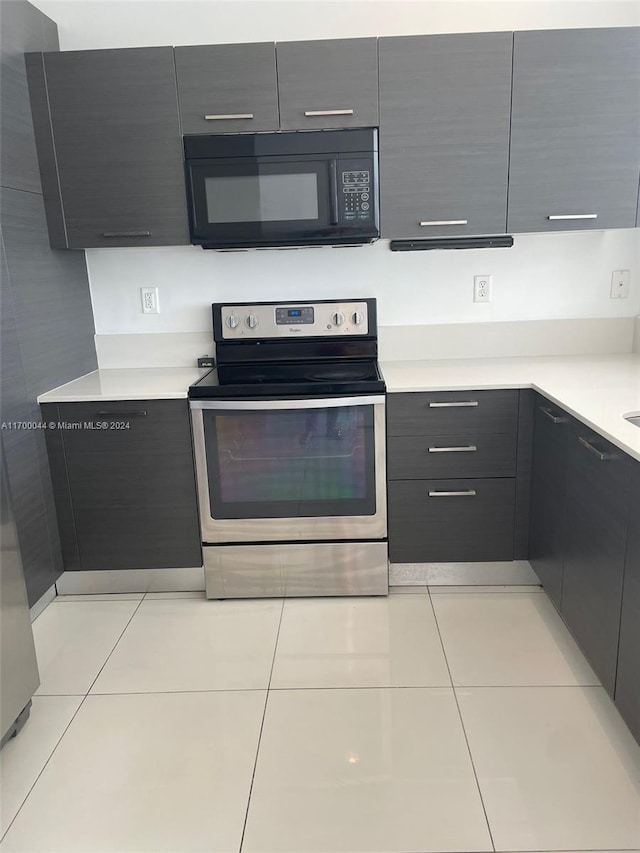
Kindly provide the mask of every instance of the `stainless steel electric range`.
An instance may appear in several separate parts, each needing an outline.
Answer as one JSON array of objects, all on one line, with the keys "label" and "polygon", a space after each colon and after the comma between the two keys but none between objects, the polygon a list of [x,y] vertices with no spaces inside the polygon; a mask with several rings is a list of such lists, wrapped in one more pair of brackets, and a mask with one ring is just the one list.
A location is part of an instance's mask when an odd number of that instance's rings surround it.
[{"label": "stainless steel electric range", "polygon": [[190,387],[189,394],[193,430],[207,597],[214,598],[333,595],[385,595],[388,590],[387,526],[385,468],[385,387],[377,362],[376,299],[338,301],[218,304],[212,305],[217,366]]}]

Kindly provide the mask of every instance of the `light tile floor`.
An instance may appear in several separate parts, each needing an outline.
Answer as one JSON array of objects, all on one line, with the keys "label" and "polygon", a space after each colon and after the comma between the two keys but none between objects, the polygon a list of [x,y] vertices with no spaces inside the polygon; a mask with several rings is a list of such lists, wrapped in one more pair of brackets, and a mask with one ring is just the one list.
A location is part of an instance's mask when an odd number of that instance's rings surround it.
[{"label": "light tile floor", "polygon": [[428,853],[432,851],[640,851],[640,747],[635,743],[544,594],[537,589],[481,588],[420,588],[379,598],[207,602],[201,594],[149,594],[143,597],[59,597],[33,623],[42,681],[27,726],[0,752],[3,853],[126,853],[188,853]]}]

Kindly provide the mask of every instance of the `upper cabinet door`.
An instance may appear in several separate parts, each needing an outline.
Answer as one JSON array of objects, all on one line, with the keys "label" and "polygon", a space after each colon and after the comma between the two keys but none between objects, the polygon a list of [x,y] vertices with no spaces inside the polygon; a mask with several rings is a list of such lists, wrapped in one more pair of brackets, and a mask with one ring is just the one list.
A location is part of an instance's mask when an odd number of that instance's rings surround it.
[{"label": "upper cabinet door", "polygon": [[68,248],[176,245],[189,243],[181,136],[179,125],[173,47],[80,51],[44,54],[44,63]]},{"label": "upper cabinet door", "polygon": [[509,232],[532,232],[633,227],[635,223],[640,162],[640,28],[599,29],[522,32],[515,33],[508,224]]},{"label": "upper cabinet door", "polygon": [[512,47],[512,33],[482,33],[381,38],[379,42],[380,65],[380,199],[382,236],[389,238],[425,238],[437,236],[494,234],[505,233],[507,193]]},{"label": "upper cabinet door", "polygon": [[275,46],[272,42],[251,44],[231,44],[178,47],[174,49],[182,128],[183,134],[206,133],[230,133],[278,130],[279,125]]},{"label": "upper cabinet door", "polygon": [[363,127],[378,126],[378,81],[377,40],[373,38],[277,43],[277,58],[281,129],[288,130]]}]

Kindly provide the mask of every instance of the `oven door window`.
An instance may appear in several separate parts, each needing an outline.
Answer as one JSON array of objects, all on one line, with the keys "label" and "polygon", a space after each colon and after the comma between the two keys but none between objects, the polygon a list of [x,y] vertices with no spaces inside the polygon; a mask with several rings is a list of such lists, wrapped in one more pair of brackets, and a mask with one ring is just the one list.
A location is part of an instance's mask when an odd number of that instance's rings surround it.
[{"label": "oven door window", "polygon": [[193,228],[195,237],[202,240],[218,241],[243,239],[247,240],[282,239],[302,235],[317,235],[331,226],[330,196],[330,169],[328,160],[274,161],[273,157],[238,163],[233,161],[197,161],[190,165]]},{"label": "oven door window", "polygon": [[258,411],[203,411],[211,515],[215,519],[280,518],[375,515],[375,510],[374,410],[372,405],[345,406],[340,407]]}]

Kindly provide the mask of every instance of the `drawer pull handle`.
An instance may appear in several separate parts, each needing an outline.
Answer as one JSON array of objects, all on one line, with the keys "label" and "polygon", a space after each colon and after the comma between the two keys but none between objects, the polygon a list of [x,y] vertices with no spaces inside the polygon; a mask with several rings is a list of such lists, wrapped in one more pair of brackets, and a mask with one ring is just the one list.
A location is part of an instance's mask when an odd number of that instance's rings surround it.
[{"label": "drawer pull handle", "polygon": [[110,418],[123,417],[147,417],[147,410],[123,410],[121,411],[99,411],[95,414],[99,417],[106,417]]},{"label": "drawer pull handle", "polygon": [[339,116],[340,115],[354,115],[354,109],[335,109],[331,110],[308,110],[303,113],[307,117]]},{"label": "drawer pull handle", "polygon": [[453,402],[429,402],[429,408],[451,408],[472,407],[476,407],[479,405],[478,401],[457,401]]},{"label": "drawer pull handle", "polygon": [[447,497],[470,496],[476,496],[477,493],[476,490],[447,491],[431,490],[429,492],[429,497]]},{"label": "drawer pull handle", "polygon": [[453,446],[443,447],[433,446],[428,448],[428,453],[436,453],[459,452],[473,452],[477,451],[477,446],[473,445],[469,445],[465,446]]},{"label": "drawer pull handle", "polygon": [[206,121],[225,120],[231,120],[242,119],[240,120],[253,119],[255,114],[249,113],[240,113],[238,114],[217,114],[205,115],[204,118]]},{"label": "drawer pull handle", "polygon": [[550,215],[546,218],[550,221],[575,220],[593,220],[597,219],[598,214],[571,214],[567,215]]},{"label": "drawer pull handle", "polygon": [[567,419],[565,417],[559,416],[554,415],[548,408],[544,407],[539,407],[539,410],[549,419],[555,424],[566,423]]},{"label": "drawer pull handle", "polygon": [[102,235],[105,238],[127,238],[150,237],[152,233],[149,231],[124,231],[120,232],[103,232]]},{"label": "drawer pull handle", "polygon": [[582,437],[578,438],[579,443],[583,446],[593,454],[601,461],[607,461],[611,459],[611,455],[601,451],[594,446],[586,439]]},{"label": "drawer pull handle", "polygon": [[433,226],[445,226],[464,225],[468,224],[468,220],[464,219],[458,220],[443,220],[423,221],[419,222],[420,227]]}]

